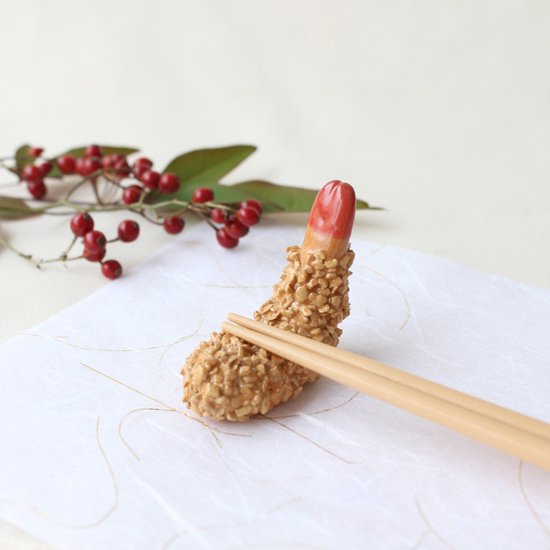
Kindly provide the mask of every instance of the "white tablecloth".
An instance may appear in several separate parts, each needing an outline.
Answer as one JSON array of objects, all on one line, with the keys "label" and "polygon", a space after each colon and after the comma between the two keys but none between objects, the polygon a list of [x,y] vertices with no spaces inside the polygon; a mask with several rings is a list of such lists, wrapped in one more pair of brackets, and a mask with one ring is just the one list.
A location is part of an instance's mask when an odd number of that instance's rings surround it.
[{"label": "white tablecloth", "polygon": [[[550,473],[324,379],[307,387],[301,396],[270,412],[266,417],[241,424],[215,423],[195,418],[181,403],[181,367],[185,357],[233,310],[249,315],[268,295],[283,266],[285,246],[301,241],[302,229],[257,228],[236,254],[204,243],[211,231],[206,226],[185,236],[118,281],[0,348],[0,387],[4,388],[0,412],[0,445],[3,449],[0,482],[0,516],[62,549],[129,548],[202,548],[216,550],[251,548],[389,549],[448,546],[455,548],[546,549],[550,519]],[[549,355],[550,293],[479,273],[433,257],[354,240],[356,255],[351,282],[352,315],[344,323],[343,347],[545,420],[550,420],[548,359]]]},{"label": "white tablecloth", "polygon": [[[82,2],[22,0],[5,2],[0,27],[3,64],[0,98],[0,152],[7,155],[19,144],[27,141],[46,146],[51,154],[81,143],[98,142],[137,145],[162,164],[178,153],[192,148],[239,143],[259,144],[260,151],[228,179],[232,182],[255,176],[313,188],[334,177],[350,180],[364,198],[389,210],[360,217],[355,235],[453,259],[476,268],[540,286],[550,286],[548,234],[550,115],[550,64],[550,7],[546,1],[420,2],[326,1],[160,1]],[[33,326],[107,283],[91,265],[73,266],[71,274],[57,267],[38,274],[19,258],[0,251],[0,339],[5,340]],[[55,218],[0,225],[0,231],[20,248],[51,257],[64,248],[68,237],[66,222]],[[146,258],[167,239],[160,231],[144,230],[137,246],[120,246],[118,256],[127,268]],[[286,222],[303,224],[305,217],[289,217]],[[106,229],[115,223],[100,221]]]}]

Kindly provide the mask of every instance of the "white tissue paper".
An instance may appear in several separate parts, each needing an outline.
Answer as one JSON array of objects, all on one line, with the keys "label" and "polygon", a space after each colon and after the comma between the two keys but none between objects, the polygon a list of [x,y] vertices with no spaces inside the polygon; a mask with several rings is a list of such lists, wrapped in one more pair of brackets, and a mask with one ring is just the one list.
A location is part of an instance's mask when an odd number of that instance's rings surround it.
[{"label": "white tissue paper", "polygon": [[[254,230],[234,252],[219,248],[206,227],[194,229],[116,282],[0,348],[0,516],[60,549],[269,549],[274,550],[496,548],[548,549],[550,542],[550,473],[326,379],[309,385],[299,397],[247,423],[222,423],[198,418],[183,405],[180,370],[187,355],[233,311],[249,316],[269,295],[284,266],[286,246],[301,243],[302,229],[269,226]],[[343,324],[341,347],[550,422],[550,291],[531,288],[415,252],[355,240],[356,259],[350,281],[352,314]]]}]

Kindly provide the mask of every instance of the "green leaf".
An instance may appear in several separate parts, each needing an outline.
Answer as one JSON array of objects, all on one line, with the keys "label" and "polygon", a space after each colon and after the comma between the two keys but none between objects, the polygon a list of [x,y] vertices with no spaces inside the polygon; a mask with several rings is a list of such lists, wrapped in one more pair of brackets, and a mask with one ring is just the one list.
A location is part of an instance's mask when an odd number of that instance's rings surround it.
[{"label": "green leaf", "polygon": [[357,199],[356,202],[356,209],[361,210],[361,209],[380,210],[384,210],[384,208],[382,207],[378,207],[372,206],[368,203],[365,201],[361,199]]},{"label": "green leaf", "polygon": [[[53,167],[48,176],[49,177],[59,177],[63,175],[55,163],[55,159],[63,155],[70,155],[76,157],[83,157],[86,147],[86,146],[71,149],[57,155],[51,159]],[[127,156],[140,150],[133,147],[100,145],[104,155],[115,154],[119,154]]]},{"label": "green leaf", "polygon": [[37,213],[21,199],[0,196],[0,219],[7,220],[13,220],[20,219],[37,215]]},{"label": "green leaf", "polygon": [[18,174],[20,174],[26,165],[31,164],[35,159],[29,156],[30,145],[26,144],[19,147],[16,151],[15,155],[16,169]]},{"label": "green leaf", "polygon": [[246,145],[237,145],[220,148],[204,149],[188,152],[177,157],[169,163],[164,172],[172,172],[178,175],[181,181],[181,187],[177,193],[170,195],[164,195],[157,191],[152,193],[147,202],[156,203],[174,199],[186,201],[191,201],[192,195],[195,189],[206,185],[213,190],[217,201],[222,202],[239,202],[247,198],[242,192],[229,186],[219,184],[218,181],[237,166],[255,151],[257,147]]},{"label": "green leaf", "polygon": [[[319,190],[315,190],[281,185],[261,180],[253,180],[231,185],[225,185],[218,183],[211,183],[207,186],[213,190],[216,202],[235,203],[251,198],[258,199],[262,204],[264,212],[309,212]],[[202,186],[202,183],[196,183],[182,188],[176,193],[171,195],[156,194],[147,202],[156,203],[177,199],[190,202],[195,189]],[[358,200],[356,204],[357,209],[379,209],[369,205],[366,201]]]},{"label": "green leaf", "polygon": [[[232,188],[244,193],[249,198],[256,198],[261,202],[265,212],[309,212],[312,206],[318,190],[287,186],[281,185],[260,180],[254,180],[231,185]],[[357,200],[357,209],[373,209],[368,203],[362,200]]]},{"label": "green leaf", "polygon": [[[255,198],[261,201],[265,212],[308,212],[311,208],[318,191],[304,188],[285,186],[261,180],[247,181],[232,185],[223,185],[218,182],[222,178],[256,150],[255,146],[243,145],[237,145],[221,148],[196,150],[179,156],[169,163],[164,172],[172,172],[179,176],[181,183],[181,187],[177,193],[170,195],[164,195],[157,191],[151,193],[147,199],[147,203],[156,204],[171,200],[178,199],[184,201],[191,201],[193,192],[198,187],[207,186],[214,191],[216,202],[236,203],[249,198]],[[357,200],[357,209],[375,209],[366,202],[362,200]]]},{"label": "green leaf", "polygon": [[178,175],[184,188],[195,183],[205,185],[216,183],[224,176],[236,167],[256,150],[256,147],[248,145],[236,145],[226,147],[197,150],[186,153],[177,157],[169,163],[163,172],[172,172]]}]

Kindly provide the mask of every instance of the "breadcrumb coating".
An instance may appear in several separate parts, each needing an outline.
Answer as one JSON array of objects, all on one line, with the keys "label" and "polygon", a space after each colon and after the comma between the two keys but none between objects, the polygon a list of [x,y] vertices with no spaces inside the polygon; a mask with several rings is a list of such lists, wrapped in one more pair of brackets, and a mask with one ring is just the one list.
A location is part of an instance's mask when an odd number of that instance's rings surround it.
[{"label": "breadcrumb coating", "polygon": [[[218,333],[214,332],[209,341],[202,341],[187,359],[182,371],[184,378],[183,390],[184,400],[193,411],[202,416],[207,416],[217,420],[243,421],[258,413],[265,414],[279,404],[299,394],[306,383],[316,381],[317,374],[225,332]],[[327,258],[322,251],[309,255],[303,264],[298,245],[287,248],[288,264],[273,290],[273,295],[253,314],[256,320],[335,346],[342,331],[337,325],[349,315],[348,280],[355,253],[350,249],[339,259]]]}]

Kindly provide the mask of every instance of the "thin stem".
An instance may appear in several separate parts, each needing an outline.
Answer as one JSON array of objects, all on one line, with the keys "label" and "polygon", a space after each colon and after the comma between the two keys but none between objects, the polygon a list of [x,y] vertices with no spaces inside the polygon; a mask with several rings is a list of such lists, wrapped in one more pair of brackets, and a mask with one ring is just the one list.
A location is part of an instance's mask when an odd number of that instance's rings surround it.
[{"label": "thin stem", "polygon": [[195,212],[203,212],[196,207],[192,206],[189,202],[176,199],[169,200],[153,204],[148,204],[144,203],[144,196],[139,202],[132,205],[126,205],[119,202],[105,205],[93,203],[75,202],[64,199],[50,202],[46,200],[41,201],[47,203],[42,206],[22,208],[13,208],[13,211],[19,211],[25,213],[45,213],[54,214],[48,211],[60,208],[65,207],[77,212],[103,212],[127,210],[138,214],[143,210],[155,210],[166,207],[177,206],[182,207],[182,211],[189,210]]},{"label": "thin stem", "polygon": [[105,169],[101,174],[101,180],[106,184],[103,186],[102,201],[100,201],[104,204],[113,204],[117,189],[121,189],[124,187],[110,175]]},{"label": "thin stem", "polygon": [[19,175],[16,169],[5,164],[0,162],[0,168],[3,168],[12,173],[18,176],[20,176]]},{"label": "thin stem", "polygon": [[[91,202],[93,203],[83,201],[71,200],[72,201],[67,201],[67,205],[72,205],[70,206],[76,205],[86,207],[90,207],[95,205],[96,203]],[[35,202],[39,202],[53,204],[58,204],[60,200],[61,199],[51,199],[43,198]],[[26,200],[27,202],[30,198],[27,198],[21,197],[22,200]],[[32,202],[33,199],[30,199]],[[61,200],[65,200],[67,199],[63,199]]]},{"label": "thin stem", "polygon": [[127,206],[115,205],[98,205],[95,203],[72,202],[64,199],[55,201],[40,207],[35,207],[30,210],[37,213],[46,213],[50,210],[62,207],[66,207],[78,212],[91,212],[114,211],[127,209]]},{"label": "thin stem", "polygon": [[61,254],[60,258],[64,258],[66,260],[69,253],[75,244],[77,240],[77,236],[75,235],[71,241],[71,242],[65,251]]},{"label": "thin stem", "polygon": [[59,262],[61,262],[66,263],[64,262],[79,260],[84,258],[84,255],[79,255],[81,256],[76,256],[68,258],[62,258],[62,257],[44,260],[37,260],[37,267],[38,267],[43,264]]},{"label": "thin stem", "polygon": [[46,264],[60,262],[66,263],[64,262],[79,260],[85,257],[82,255],[69,258],[63,255],[57,258],[47,259],[36,259],[30,254],[26,254],[18,250],[5,239],[0,235],[0,244],[4,245],[8,249],[20,257],[29,262],[34,266],[39,269],[40,269],[43,264]]},{"label": "thin stem", "polygon": [[73,194],[77,190],[89,181],[89,178],[85,177],[87,178],[84,178],[79,182],[74,185],[67,193],[63,199],[68,201]]},{"label": "thin stem", "polygon": [[152,219],[147,216],[145,212],[141,211],[137,212],[134,212],[137,214],[144,218],[144,219],[150,223],[161,226],[163,225],[163,223]]},{"label": "thin stem", "polygon": [[95,179],[104,173],[101,171],[97,171],[85,177],[71,188],[65,196],[63,200],[68,200],[74,193],[78,189],[86,183],[91,182],[97,202],[101,205],[103,205],[103,203],[100,199],[97,193],[97,188],[95,183]]},{"label": "thin stem", "polygon": [[124,189],[124,187],[120,182],[115,179],[109,174],[106,172],[105,171],[102,175],[105,180],[112,184],[121,189]]},{"label": "thin stem", "polygon": [[193,209],[192,211],[196,214],[202,219],[211,227],[217,232],[218,228],[204,212]]},{"label": "thin stem", "polygon": [[0,244],[1,244],[6,248],[13,252],[20,257],[31,263],[36,267],[40,267],[36,263],[31,254],[26,254],[22,252],[17,249],[10,243],[0,235]]},{"label": "thin stem", "polygon": [[74,211],[64,212],[55,212],[45,211],[41,213],[48,216],[70,216],[74,215]]},{"label": "thin stem", "polygon": [[92,180],[92,186],[93,192],[97,202],[100,206],[106,206],[99,195],[97,187],[97,182]]},{"label": "thin stem", "polygon": [[196,211],[192,210],[188,208],[186,208],[178,210],[171,214],[171,216],[180,216],[186,212],[190,211],[196,214]]}]

